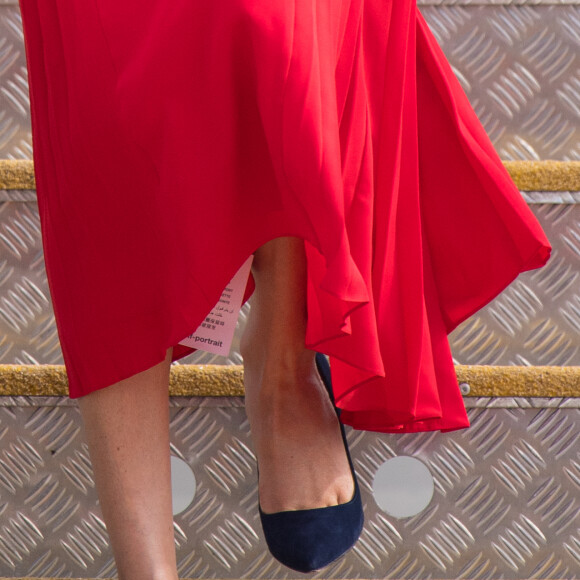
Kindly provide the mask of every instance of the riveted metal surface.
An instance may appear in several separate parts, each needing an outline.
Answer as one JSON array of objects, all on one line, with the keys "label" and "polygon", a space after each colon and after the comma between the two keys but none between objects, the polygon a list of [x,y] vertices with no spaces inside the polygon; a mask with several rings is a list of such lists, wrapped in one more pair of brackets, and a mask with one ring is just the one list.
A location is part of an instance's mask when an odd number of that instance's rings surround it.
[{"label": "riveted metal surface", "polygon": [[[580,578],[580,538],[578,526],[580,511],[580,465],[577,442],[580,437],[580,411],[576,398],[549,409],[532,400],[505,400],[505,408],[495,408],[491,399],[474,399],[470,404],[471,428],[457,432],[392,435],[347,431],[363,495],[367,522],[360,540],[348,555],[319,573],[320,578]],[[96,497],[91,466],[76,404],[68,399],[19,397],[0,403],[0,572],[5,575],[112,577],[115,573],[109,542]],[[268,556],[257,514],[256,466],[242,399],[210,399],[171,400],[171,453],[187,462],[195,474],[198,492],[190,506],[174,518],[179,571],[181,577],[278,578],[297,577]],[[429,505],[415,516],[397,520],[379,509],[373,497],[373,480],[378,468],[389,459],[403,454],[423,461],[433,478],[435,493]]]}]

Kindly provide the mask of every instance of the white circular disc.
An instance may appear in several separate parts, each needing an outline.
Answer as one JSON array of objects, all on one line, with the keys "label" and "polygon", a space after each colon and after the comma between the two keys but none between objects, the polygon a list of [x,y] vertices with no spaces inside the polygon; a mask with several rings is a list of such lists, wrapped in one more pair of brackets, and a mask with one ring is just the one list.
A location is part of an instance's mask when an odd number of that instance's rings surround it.
[{"label": "white circular disc", "polygon": [[178,457],[171,456],[171,469],[172,495],[173,515],[179,514],[187,508],[191,503],[195,495],[196,489],[196,482],[194,474],[190,466]]},{"label": "white circular disc", "polygon": [[432,475],[426,465],[417,458],[408,456],[397,456],[386,461],[378,468],[373,481],[373,492],[374,498],[379,508],[391,516],[398,518],[402,518],[414,516],[424,510],[431,501],[434,491],[434,483]]}]

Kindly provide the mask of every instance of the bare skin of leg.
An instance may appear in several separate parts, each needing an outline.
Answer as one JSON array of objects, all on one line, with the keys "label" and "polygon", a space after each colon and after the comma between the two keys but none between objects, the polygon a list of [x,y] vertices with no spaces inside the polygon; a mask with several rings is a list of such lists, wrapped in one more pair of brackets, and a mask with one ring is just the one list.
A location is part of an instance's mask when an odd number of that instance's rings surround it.
[{"label": "bare skin of leg", "polygon": [[172,348],[167,351],[165,361],[131,377],[78,399],[83,420],[100,503],[110,538],[120,580],[177,580],[177,570],[173,526],[169,440],[169,373]]},{"label": "bare skin of leg", "polygon": [[[260,505],[265,512],[315,508],[344,503],[352,497],[354,488],[336,416],[314,362],[314,352],[304,347],[306,319],[305,290],[306,276],[303,242],[296,238],[280,238],[265,245],[256,252],[253,269],[256,285],[250,318],[241,345],[245,368],[246,405],[260,467]],[[169,444],[168,382],[172,349],[168,349],[165,361],[141,373],[80,398],[78,402],[82,415],[102,511],[111,541],[120,580],[177,580],[172,510]]]},{"label": "bare skin of leg", "polygon": [[306,261],[303,241],[297,238],[283,237],[269,242],[256,251],[252,271],[257,286],[251,300],[251,312],[241,344],[241,351],[244,361],[244,380],[246,392],[246,407],[260,471],[259,490],[261,508],[266,513],[331,506],[350,501],[354,492],[354,485],[335,412],[316,368],[315,353],[305,348],[306,312]]}]

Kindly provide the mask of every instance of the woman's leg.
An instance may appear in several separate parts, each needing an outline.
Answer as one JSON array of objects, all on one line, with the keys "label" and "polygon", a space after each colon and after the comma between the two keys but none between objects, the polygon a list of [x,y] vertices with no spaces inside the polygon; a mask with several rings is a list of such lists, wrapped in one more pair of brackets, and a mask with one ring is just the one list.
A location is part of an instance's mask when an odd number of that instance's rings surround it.
[{"label": "woman's leg", "polygon": [[120,580],[176,580],[177,573],[173,526],[169,440],[169,373],[172,351],[170,347],[163,362],[149,369],[103,389],[91,393],[78,400],[83,420],[101,508],[110,538]]},{"label": "woman's leg", "polygon": [[256,252],[252,269],[257,287],[251,300],[251,312],[241,344],[241,351],[244,361],[244,380],[246,391],[246,406],[260,470],[260,504],[265,513],[296,509],[307,509],[340,504],[352,499],[354,486],[335,412],[316,369],[314,352],[305,348],[306,312],[306,260],[303,240],[284,236],[267,243]]}]

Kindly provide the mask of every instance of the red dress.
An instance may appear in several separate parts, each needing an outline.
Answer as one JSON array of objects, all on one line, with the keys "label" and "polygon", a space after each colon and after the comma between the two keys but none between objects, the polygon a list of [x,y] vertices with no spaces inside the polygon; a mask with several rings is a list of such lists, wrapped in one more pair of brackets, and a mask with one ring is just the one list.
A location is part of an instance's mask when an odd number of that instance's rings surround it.
[{"label": "red dress", "polygon": [[503,167],[449,65],[412,0],[21,0],[29,74],[35,168],[46,268],[72,399],[102,388],[161,362],[172,345],[174,361],[192,352],[178,343],[197,328],[241,264],[262,244],[281,235],[304,238],[308,262],[308,347],[330,355],[334,388],[344,422],[360,429],[395,432],[461,429],[469,425],[454,371],[446,334],[503,290],[520,272],[544,265],[551,250],[545,235]]}]

